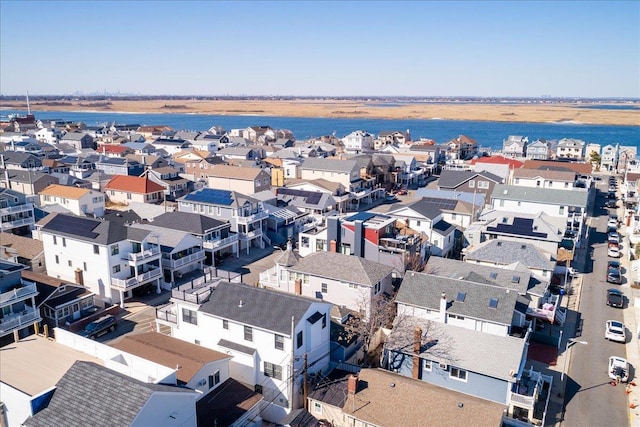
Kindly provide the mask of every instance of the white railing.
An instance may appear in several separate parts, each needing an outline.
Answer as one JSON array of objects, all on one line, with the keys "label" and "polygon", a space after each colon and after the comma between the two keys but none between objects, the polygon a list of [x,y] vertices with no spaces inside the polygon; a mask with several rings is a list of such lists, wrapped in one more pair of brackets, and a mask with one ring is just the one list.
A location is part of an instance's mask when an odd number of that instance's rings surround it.
[{"label": "white railing", "polygon": [[535,397],[533,396],[527,396],[519,394],[514,392],[510,392],[510,402],[511,402],[515,403],[524,408],[529,409],[533,408],[533,407],[535,403]]},{"label": "white railing", "polygon": [[35,222],[34,218],[32,217],[28,217],[30,218],[26,218],[7,222],[2,222],[2,229],[9,229],[18,227],[26,225],[34,224]]},{"label": "white railing", "polygon": [[277,278],[277,272],[268,270],[262,273],[259,273],[259,281],[261,285],[268,286],[278,287],[279,285]]},{"label": "white railing", "polygon": [[26,203],[26,204],[8,207],[4,208],[0,208],[0,215],[5,215],[13,213],[18,213],[28,211],[32,211],[34,206],[30,203]]},{"label": "white railing", "polygon": [[237,233],[223,239],[211,240],[207,241],[203,241],[203,247],[210,249],[216,249],[226,247],[238,241],[238,237]]},{"label": "white railing", "polygon": [[111,277],[111,286],[118,289],[122,290],[126,290],[131,288],[141,283],[159,278],[162,274],[161,268],[157,268],[147,272],[125,279]]},{"label": "white railing", "polygon": [[38,322],[42,320],[40,314],[38,310],[30,309],[26,309],[20,313],[10,314],[0,319],[0,336],[5,335],[13,331],[14,330],[31,323]]},{"label": "white railing", "polygon": [[128,259],[126,260],[137,262],[149,259],[160,254],[160,250],[158,246],[154,246],[141,252],[133,253],[129,253],[124,256],[123,255],[123,259]]},{"label": "white railing", "polygon": [[175,305],[176,304],[170,303],[164,306],[156,308],[156,319],[159,320],[174,324],[177,324],[177,315]]},{"label": "white railing", "polygon": [[167,267],[174,268],[178,268],[193,262],[202,260],[205,258],[205,254],[204,250],[200,250],[187,256],[183,257],[179,259],[162,259],[162,265]]},{"label": "white railing", "polygon": [[262,231],[260,230],[255,230],[244,233],[238,233],[238,234],[242,240],[248,240],[253,239],[260,236],[262,233]]},{"label": "white railing", "polygon": [[237,216],[236,218],[239,223],[247,224],[253,222],[264,219],[268,217],[267,213],[263,211],[250,215],[246,216]]},{"label": "white railing", "polygon": [[34,296],[38,294],[36,284],[34,283],[30,283],[18,288],[0,294],[0,306],[10,304],[19,301],[23,300],[31,296]]}]

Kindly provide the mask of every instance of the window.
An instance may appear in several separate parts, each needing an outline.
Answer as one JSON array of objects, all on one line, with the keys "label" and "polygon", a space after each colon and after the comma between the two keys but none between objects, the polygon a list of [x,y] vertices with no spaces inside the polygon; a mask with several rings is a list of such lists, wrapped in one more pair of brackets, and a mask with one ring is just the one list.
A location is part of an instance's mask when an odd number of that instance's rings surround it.
[{"label": "window", "polygon": [[559,209],[559,213],[560,215],[564,215],[564,210],[565,210],[564,206],[560,206]]},{"label": "window", "polygon": [[70,260],[68,260],[68,266],[71,267],[72,267],[72,261]]},{"label": "window", "polygon": [[468,185],[470,189],[471,188],[474,188],[475,186],[475,182],[474,180],[470,180]]},{"label": "window", "polygon": [[126,196],[129,201],[130,199],[131,201],[132,197],[131,193],[127,193],[127,196]]},{"label": "window", "polygon": [[55,255],[55,263],[58,264],[59,264],[59,256],[57,255]]},{"label": "window", "polygon": [[328,287],[327,283],[321,283],[321,292],[326,294],[328,291]]},{"label": "window", "polygon": [[519,178],[516,178],[515,181],[516,184],[519,184],[519,180],[520,182]]},{"label": "window", "polygon": [[99,254],[99,246],[94,244],[93,247],[93,253],[95,254]]},{"label": "window", "polygon": [[53,244],[56,245],[57,245],[57,237],[55,236],[53,236]]},{"label": "window", "polygon": [[282,350],[284,349],[284,336],[276,334],[274,336],[274,341],[275,349]]},{"label": "window", "polygon": [[432,371],[432,361],[428,360],[424,360],[424,370],[430,372]]},{"label": "window", "polygon": [[244,340],[249,341],[253,341],[252,330],[252,328],[248,326],[244,326]]},{"label": "window", "polygon": [[115,274],[121,271],[121,267],[118,263],[118,265],[114,265],[112,268],[113,273]]},{"label": "window", "polygon": [[479,181],[478,184],[478,188],[481,189],[488,189],[489,187],[489,182],[487,181]]},{"label": "window", "polygon": [[115,244],[111,246],[111,254],[112,256],[120,254],[119,253],[119,246],[116,244]]},{"label": "window", "polygon": [[321,251],[325,250],[326,241],[323,239],[317,239],[316,242],[316,251]]},{"label": "window", "polygon": [[322,319],[322,327],[323,329],[326,328],[327,324],[327,317],[326,313],[324,313]]},{"label": "window", "polygon": [[212,375],[209,375],[208,380],[208,385],[210,389],[214,387],[216,385],[220,383],[220,373],[221,372],[217,371]]},{"label": "window", "polygon": [[452,220],[456,220],[457,216],[457,215],[456,213],[452,213],[451,216]]},{"label": "window", "polygon": [[86,271],[87,271],[87,263],[85,262],[83,262],[83,270]]},{"label": "window", "polygon": [[322,405],[318,402],[314,402],[313,405],[313,413],[321,415],[322,413]]},{"label": "window", "polygon": [[229,325],[228,320],[224,319],[222,321],[222,325],[223,329],[227,330],[229,329]]},{"label": "window", "polygon": [[182,308],[182,320],[185,322],[195,325],[197,325],[197,313],[194,311],[184,308]]},{"label": "window", "polygon": [[467,372],[464,370],[458,369],[460,368],[451,367],[450,373],[450,377],[453,378],[463,381],[467,381]]},{"label": "window", "polygon": [[301,331],[297,333],[296,340],[296,348],[300,348],[303,344],[303,332]]},{"label": "window", "polygon": [[282,379],[282,369],[280,365],[273,364],[269,362],[264,362],[264,374],[265,376],[274,378],[280,380]]}]

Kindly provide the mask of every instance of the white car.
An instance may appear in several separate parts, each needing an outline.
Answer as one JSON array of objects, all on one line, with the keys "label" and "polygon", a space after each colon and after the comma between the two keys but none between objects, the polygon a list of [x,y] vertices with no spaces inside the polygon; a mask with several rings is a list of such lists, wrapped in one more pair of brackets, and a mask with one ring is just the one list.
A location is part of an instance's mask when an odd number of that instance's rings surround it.
[{"label": "white car", "polygon": [[626,341],[626,332],[625,325],[619,321],[611,320],[607,320],[605,326],[605,339],[625,343]]},{"label": "white car", "polygon": [[617,218],[609,218],[607,225],[607,227],[613,227],[617,228],[618,224]]},{"label": "white car", "polygon": [[629,377],[629,366],[627,360],[623,358],[615,356],[610,356],[608,364],[608,374],[611,379],[618,381],[624,382],[628,381]]},{"label": "white car", "polygon": [[608,255],[609,257],[618,258],[620,257],[620,251],[619,246],[614,244],[610,244],[608,247]]}]

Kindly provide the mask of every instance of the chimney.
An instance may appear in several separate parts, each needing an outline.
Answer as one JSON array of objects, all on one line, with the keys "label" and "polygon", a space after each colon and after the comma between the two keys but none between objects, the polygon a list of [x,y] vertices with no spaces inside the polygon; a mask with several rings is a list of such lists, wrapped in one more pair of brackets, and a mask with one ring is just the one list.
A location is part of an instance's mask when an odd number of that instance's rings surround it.
[{"label": "chimney", "polygon": [[447,303],[446,296],[445,292],[442,292],[440,303],[439,314],[440,321],[443,323],[446,323],[446,317]]},{"label": "chimney", "polygon": [[419,356],[420,354],[422,334],[422,330],[420,327],[416,327],[414,331],[414,340],[413,349],[414,353],[413,360],[413,365],[412,378],[419,379],[420,367],[420,360]]},{"label": "chimney", "polygon": [[294,283],[295,283],[294,291],[296,295],[302,295],[302,279],[296,279]]},{"label": "chimney", "polygon": [[337,244],[335,240],[331,240],[330,242],[329,251],[332,252],[337,252]]},{"label": "chimney", "polygon": [[355,375],[350,375],[348,378],[348,394],[353,395],[357,392],[358,381],[358,377]]},{"label": "chimney", "polygon": [[83,272],[80,268],[76,268],[75,271],[75,281],[76,283],[84,286],[83,273]]}]

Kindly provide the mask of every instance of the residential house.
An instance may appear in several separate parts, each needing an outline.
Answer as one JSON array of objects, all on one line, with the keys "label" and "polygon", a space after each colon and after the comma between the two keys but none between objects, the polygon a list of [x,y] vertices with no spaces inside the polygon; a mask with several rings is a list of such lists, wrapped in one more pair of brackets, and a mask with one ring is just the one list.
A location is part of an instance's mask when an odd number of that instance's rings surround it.
[{"label": "residential house", "polygon": [[225,162],[245,160],[260,160],[260,156],[259,151],[255,149],[250,147],[242,146],[238,146],[234,147],[227,147],[223,149],[216,152],[216,156],[221,157]]},{"label": "residential house", "polygon": [[263,231],[266,227],[267,213],[265,213],[261,201],[234,191],[204,188],[188,194],[178,199],[178,211],[183,212],[199,213],[223,221],[229,221],[232,232],[237,233],[240,240],[240,250],[246,250],[247,255],[251,247],[265,248],[265,243],[272,244]]},{"label": "residential house", "polygon": [[37,130],[34,134],[34,138],[43,143],[50,144],[54,144],[58,143],[60,139],[63,135],[61,130],[55,127],[44,127]]},{"label": "residential house", "polygon": [[217,165],[224,165],[226,164],[221,157],[211,155],[207,155],[199,151],[193,151],[189,158],[183,158],[179,161],[185,160],[183,161],[184,173],[189,176],[190,176],[193,181],[202,180],[206,180],[207,177],[210,170]]},{"label": "residential house", "polygon": [[147,142],[128,142],[121,145],[133,150],[135,154],[148,156],[149,155],[157,155],[157,151],[156,147],[152,144]]},{"label": "residential house", "polygon": [[6,169],[4,171],[0,170],[0,188],[13,190],[21,193],[27,196],[36,196],[45,188],[50,185],[59,183],[59,179],[55,176],[44,172],[39,171]]},{"label": "residential house", "polygon": [[178,153],[191,147],[191,143],[186,140],[178,138],[165,138],[161,137],[153,141],[152,143],[156,150],[164,150],[170,157]]},{"label": "residential house", "polygon": [[87,421],[87,414],[91,414],[91,426],[104,427],[116,425],[125,426],[173,425],[196,426],[195,405],[201,393],[183,387],[143,382],[92,362],[77,361],[59,380],[48,403],[41,404],[44,408],[23,422],[22,426],[29,427],[63,425],[71,427],[85,425]]},{"label": "residential house", "polygon": [[140,177],[119,175],[114,177],[105,185],[105,193],[111,202],[128,204],[129,202],[156,203],[163,201],[165,188],[147,177]]},{"label": "residential house", "polygon": [[308,403],[309,412],[316,418],[330,423],[335,427],[364,426],[386,426],[401,425],[407,427],[439,427],[462,426],[493,427],[501,425],[504,405],[482,399],[422,381],[410,378],[380,369],[363,369],[356,375],[348,373],[341,378],[325,377],[314,383],[314,387],[309,394]]},{"label": "residential house", "polygon": [[618,144],[614,145],[609,144],[602,147],[602,150],[600,156],[601,157],[600,166],[601,171],[616,171],[618,168],[619,152],[619,148]]},{"label": "residential house", "polygon": [[395,170],[395,159],[393,155],[387,154],[375,153],[370,157],[373,165],[372,173],[375,179],[375,184],[386,186],[395,183],[393,173]]},{"label": "residential house", "polygon": [[507,139],[503,140],[502,152],[506,156],[513,158],[521,158],[526,157],[527,150],[529,141],[527,137],[512,135],[510,135]]},{"label": "residential house", "polygon": [[230,376],[262,394],[267,403],[260,416],[271,422],[277,422],[292,410],[302,406],[302,370],[306,360],[307,375],[329,371],[330,333],[329,321],[331,305],[319,300],[256,287],[240,283],[232,283],[221,281],[214,287],[208,284],[198,289],[172,291],[172,304],[157,310],[156,323],[171,327],[171,336],[232,355],[230,363]]},{"label": "residential house", "polygon": [[433,203],[429,200],[421,199],[405,206],[401,206],[390,211],[386,214],[406,223],[405,226],[422,234],[426,237],[428,242],[430,255],[446,257],[453,255],[456,241],[455,236],[456,228],[447,222],[442,218],[443,214],[437,203]]},{"label": "residential house", "polygon": [[548,169],[529,169],[521,168],[513,171],[511,180],[511,184],[515,186],[523,186],[537,188],[562,189],[572,191],[577,187],[577,177],[575,172],[571,171]]},{"label": "residential house", "polygon": [[12,170],[38,170],[42,168],[42,159],[39,157],[31,153],[18,151],[10,151],[6,151],[0,152],[0,164],[3,169]]},{"label": "residential house", "polygon": [[95,150],[97,147],[95,140],[90,134],[85,132],[78,131],[76,132],[69,132],[64,135],[60,140],[60,144],[66,144],[74,148],[77,153],[84,149],[91,149]]},{"label": "residential house", "polygon": [[567,191],[563,189],[538,188],[501,184],[497,184],[491,196],[491,205],[494,210],[517,213],[532,213],[543,212],[552,217],[558,217],[566,219],[567,229],[580,240],[583,235],[589,197],[589,191],[577,188],[572,191]]},{"label": "residential house", "polygon": [[28,234],[32,230],[35,223],[34,205],[27,198],[24,193],[5,188],[0,188],[0,232],[5,233],[12,233],[22,235]]},{"label": "residential house", "polygon": [[134,150],[130,148],[123,145],[117,144],[119,145],[113,144],[100,144],[97,149],[98,152],[105,156],[110,157],[125,157],[130,154],[135,154]]},{"label": "residential house", "polygon": [[618,160],[618,171],[619,173],[627,169],[627,164],[631,162],[636,160],[637,156],[637,150],[638,150],[636,146],[618,146],[619,153]]},{"label": "residential house", "polygon": [[405,132],[397,130],[387,131],[380,131],[378,135],[378,139],[382,141],[384,145],[394,144],[402,145],[411,142],[411,136],[408,128]]},{"label": "residential house", "polygon": [[[310,192],[320,192],[329,194],[335,203],[334,207],[335,211],[342,213],[347,212],[349,206],[349,202],[352,196],[341,183],[329,181],[325,179],[303,180],[305,179],[287,179],[286,187],[292,190]],[[324,210],[322,216],[326,217],[337,213],[332,210]],[[280,187],[275,194],[281,195]],[[310,204],[317,204],[312,199]],[[305,202],[309,203],[311,201],[307,198]],[[287,203],[291,203],[289,200],[283,199]],[[304,198],[309,196],[303,195]],[[281,193],[286,195],[286,192]],[[280,195],[278,200],[281,200]]]},{"label": "residential house", "polygon": [[208,171],[208,186],[212,188],[237,191],[246,194],[251,194],[263,191],[270,190],[271,176],[264,169],[248,167],[244,167],[225,165],[217,165]]},{"label": "residential house", "polygon": [[472,158],[478,154],[478,145],[476,140],[467,136],[463,135],[459,135],[459,136],[451,140],[447,144],[447,150],[451,159],[467,160]]},{"label": "residential house", "polygon": [[556,148],[556,159],[561,159],[584,160],[584,154],[585,143],[584,141],[571,138],[564,138],[559,140]]},{"label": "residential house", "polygon": [[361,179],[360,174],[360,169],[356,161],[350,160],[342,160],[323,158],[306,158],[299,168],[301,173],[300,177],[304,180],[310,180],[321,179],[342,184],[349,192],[354,187],[359,185]]},{"label": "residential house", "polygon": [[154,169],[169,166],[169,162],[165,159],[160,156],[151,154],[152,155],[144,154],[129,154],[124,157],[130,161],[134,161],[142,165],[146,169]]},{"label": "residential house", "polygon": [[20,273],[27,268],[24,265],[3,260],[0,261],[0,338],[12,334],[14,335],[14,341],[18,341],[22,337],[32,334],[37,327],[36,324],[42,320],[35,299],[38,293],[35,283],[23,280]]},{"label": "residential house", "polygon": [[438,181],[438,189],[462,192],[487,194],[492,194],[495,185],[503,182],[502,178],[498,176],[485,171],[481,172],[454,170],[446,169],[442,171]]},{"label": "residential house", "polygon": [[141,135],[148,140],[157,138],[161,136],[163,132],[172,131],[174,130],[170,127],[165,125],[151,125],[147,126],[141,126],[135,130],[136,132]]},{"label": "residential house", "polygon": [[336,201],[329,192],[299,190],[299,189],[283,187],[276,189],[276,194],[279,205],[294,207],[301,210],[317,220],[322,220],[322,219],[337,213],[337,205]]},{"label": "residential house", "polygon": [[356,130],[345,136],[341,140],[344,145],[345,150],[348,152],[357,152],[369,151],[373,150],[373,135],[365,131],[361,130]]},{"label": "residential house", "polygon": [[585,162],[572,162],[548,160],[547,161],[539,160],[526,160],[524,163],[523,168],[530,169],[542,169],[557,170],[572,171],[579,175],[590,175],[592,172],[592,164]]},{"label": "residential house", "polygon": [[76,215],[83,216],[90,215],[99,217],[104,215],[105,205],[105,198],[103,193],[97,191],[84,188],[72,187],[56,184],[52,184],[40,192],[40,206],[60,205],[70,212]]},{"label": "residential house", "polygon": [[166,200],[173,201],[189,192],[192,181],[181,177],[178,170],[176,168],[169,166],[157,168],[149,168],[140,176],[145,177],[158,184],[164,188],[164,199]]},{"label": "residential house", "polygon": [[202,247],[204,248],[206,257],[204,261],[204,265],[217,265],[224,258],[230,255],[239,256],[239,241],[238,234],[231,231],[231,224],[227,221],[218,220],[205,215],[187,212],[167,212],[153,218],[152,224],[157,227],[172,229],[189,233],[202,240]]},{"label": "residential house", "polygon": [[260,275],[260,285],[267,288],[319,299],[364,315],[368,318],[375,297],[385,294],[389,295],[393,294],[392,279],[393,267],[356,256],[332,252],[323,251],[313,253],[303,258],[298,257],[289,246],[279,258],[275,259],[275,266]]},{"label": "residential house", "polygon": [[46,271],[45,262],[44,251],[42,243],[38,240],[31,237],[30,232],[28,236],[22,236],[7,232],[2,232],[0,242],[0,248],[12,251],[13,255],[9,258],[2,257],[6,260],[19,263],[25,266],[31,271],[40,273]]},{"label": "residential house", "polygon": [[43,169],[50,173],[54,173],[69,174],[70,170],[69,166],[64,164],[56,159],[43,159],[42,161]]},{"label": "residential house", "polygon": [[94,162],[95,168],[107,175],[119,175],[140,176],[145,169],[144,165],[134,160],[132,160],[126,157],[109,157],[100,155],[95,158],[86,159]]},{"label": "residential house", "polygon": [[533,160],[546,160],[551,158],[553,154],[553,148],[551,142],[544,139],[537,139],[531,143],[527,147],[526,158]]},{"label": "residential house", "polygon": [[43,242],[48,275],[85,286],[96,295],[96,299],[108,304],[117,303],[124,305],[124,300],[131,297],[134,289],[155,284],[157,292],[160,292],[162,274],[161,255],[159,237],[147,229],[129,227],[113,221],[92,219],[63,214],[50,214],[36,224],[35,235]]}]

